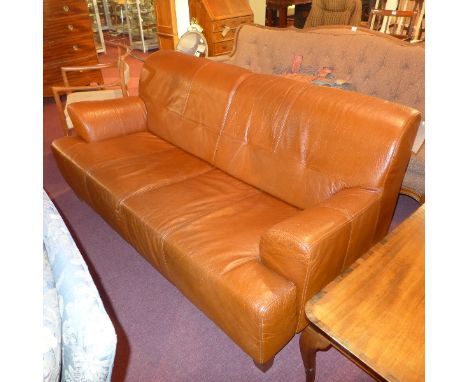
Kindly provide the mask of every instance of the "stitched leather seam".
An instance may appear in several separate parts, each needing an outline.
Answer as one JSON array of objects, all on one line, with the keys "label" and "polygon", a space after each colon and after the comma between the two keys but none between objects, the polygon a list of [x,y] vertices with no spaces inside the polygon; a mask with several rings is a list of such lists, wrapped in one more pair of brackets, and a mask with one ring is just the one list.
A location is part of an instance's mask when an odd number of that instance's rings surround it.
[{"label": "stitched leather seam", "polygon": [[131,197],[139,195],[147,192],[152,190],[161,188],[182,182],[207,173],[213,170],[211,166],[207,169],[195,174],[191,174],[188,176],[181,178],[174,182],[169,179],[163,183],[155,183],[149,184],[130,193],[123,196],[117,203],[117,207],[120,208],[121,204]]},{"label": "stitched leather seam", "polygon": [[[345,220],[343,223],[331,230],[326,232],[320,237],[309,243],[304,243],[301,238],[294,234],[293,233],[277,229],[269,231],[274,234],[277,234],[293,241],[301,249],[309,253],[313,250],[313,246],[337,233],[348,224],[351,223],[361,216],[376,202],[380,200],[380,196],[376,201],[371,202],[369,205],[365,205],[350,219],[346,216],[338,209],[327,206],[319,206],[319,208],[326,208],[338,211],[338,212],[344,216]],[[305,298],[306,293],[309,287],[310,272],[313,264],[316,262],[309,256],[307,260],[307,269],[304,282],[305,282],[303,291],[301,296],[299,310],[299,317],[301,317],[304,311],[305,306],[301,303]],[[346,252],[348,252],[350,242],[348,239],[348,246]]]},{"label": "stitched leather seam", "polygon": [[138,158],[143,158],[147,156],[149,157],[157,153],[165,153],[172,150],[176,150],[176,147],[170,147],[170,148],[162,150],[158,150],[144,154],[137,154],[129,156],[124,157],[120,157],[113,159],[109,159],[109,160],[98,163],[89,167],[85,171],[87,175],[91,175],[91,172],[98,170],[103,167],[109,164],[118,164],[119,162],[126,163],[127,163],[128,160]]},{"label": "stitched leather seam", "polygon": [[[258,317],[260,322],[260,359],[263,360],[264,354],[264,345],[263,347],[264,339],[264,331],[263,329],[264,325],[264,321],[263,316],[259,316],[261,317]],[[272,300],[269,304],[264,307],[267,312],[273,305],[279,303],[281,306],[281,302],[284,300],[288,301],[288,297],[290,293],[289,291],[286,293],[282,293],[279,297]],[[291,290],[296,290],[296,285],[291,281],[286,279],[287,283],[294,289]]]},{"label": "stitched leather seam", "polygon": [[301,317],[303,317],[305,310],[305,303],[303,303],[304,300],[307,293],[306,293],[310,287],[309,282],[312,265],[312,263],[316,262],[312,262],[310,258],[308,260],[307,269],[305,277],[305,284],[302,292],[301,297],[299,304],[298,323],[299,323]]},{"label": "stitched leather seam", "polygon": [[[189,225],[200,219],[202,219],[217,212],[221,211],[225,209],[231,208],[231,205],[218,209],[211,209],[205,213],[194,217],[190,220],[184,221],[184,225]],[[164,265],[168,266],[167,265],[165,253],[165,239],[179,227],[173,227],[173,229],[169,229],[161,233],[160,237],[162,241],[162,258],[164,262]],[[258,192],[256,192],[241,198],[235,201],[238,203],[257,195],[261,192],[254,189],[253,190]],[[249,190],[246,192],[250,193],[253,191]],[[167,274],[168,272],[169,271],[167,268]]]},{"label": "stitched leather seam", "polygon": [[185,101],[183,109],[181,115],[184,116],[190,95],[193,84],[198,73],[204,68],[208,65],[213,63],[207,60],[207,61],[194,72],[191,79],[189,88],[187,92]]},{"label": "stitched leather seam", "polygon": [[[278,135],[276,140],[273,145],[272,152],[276,152],[280,143],[280,141],[284,133],[285,126],[287,118],[288,118],[293,105],[297,99],[305,93],[310,88],[304,87],[292,98],[288,97],[290,92],[299,87],[299,84],[291,83],[290,88],[286,92],[279,108],[280,109],[283,105],[287,103],[287,111],[283,113],[282,119],[280,123],[281,124],[280,131]],[[280,79],[277,80],[280,81]]]},{"label": "stitched leather seam", "polygon": [[253,73],[245,73],[239,78],[237,80],[229,95],[228,99],[228,103],[225,111],[222,124],[220,129],[219,129],[217,138],[212,158],[212,163],[214,163],[218,148],[221,137],[224,131],[227,120],[231,107],[233,99],[240,85],[249,77],[253,76]]},{"label": "stitched leather seam", "polygon": [[[138,218],[144,225],[147,229],[152,231],[156,236],[157,238],[161,240],[161,262],[162,262],[161,266],[164,266],[164,272],[168,275],[168,270],[164,247],[164,238],[167,237],[168,232],[161,232],[153,231],[147,222],[150,215],[149,213],[147,216],[143,216],[139,215]],[[169,184],[166,184],[160,187],[156,187],[155,189],[162,188],[169,186],[175,185],[194,178],[208,173],[215,170],[211,167],[210,169],[202,173],[197,174],[177,181]],[[129,197],[123,200],[121,204],[125,202]]]},{"label": "stitched leather seam", "polygon": [[260,360],[263,361],[264,352],[263,339],[263,327],[264,323],[263,321],[263,317],[260,317],[260,328],[259,326],[260,332]]},{"label": "stitched leather seam", "polygon": [[[397,142],[395,146],[393,146],[393,149],[391,154],[390,161],[391,165],[387,167],[387,170],[383,180],[383,185],[382,189],[386,189],[388,187],[386,187],[389,175],[391,171],[395,166],[394,160],[397,152],[399,151],[401,145],[401,141],[404,134],[400,134],[400,138]],[[402,131],[405,132],[410,124],[412,122],[413,118],[411,118],[406,121]],[[376,220],[379,221],[380,215],[380,214],[382,207],[382,203],[380,203],[379,210],[379,218]],[[374,237],[375,235],[375,230],[374,232]],[[376,221],[376,225],[377,227],[377,223]],[[383,194],[382,197],[383,199]]]}]

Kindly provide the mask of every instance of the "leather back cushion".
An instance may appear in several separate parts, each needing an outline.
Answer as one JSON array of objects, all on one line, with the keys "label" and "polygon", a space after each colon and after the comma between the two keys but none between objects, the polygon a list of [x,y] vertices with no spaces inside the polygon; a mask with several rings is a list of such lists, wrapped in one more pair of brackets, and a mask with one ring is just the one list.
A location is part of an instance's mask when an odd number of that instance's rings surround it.
[{"label": "leather back cushion", "polygon": [[226,117],[234,91],[244,76],[251,75],[250,71],[230,65],[221,65],[222,71],[216,66],[212,66],[208,60],[197,59],[179,52],[161,51],[156,54],[150,56],[146,60],[140,76],[139,91],[140,96],[146,104],[148,116],[148,129],[160,137],[189,152],[207,161],[212,162],[220,131]]},{"label": "leather back cushion", "polygon": [[425,108],[424,101],[425,88],[424,71],[424,48],[405,43],[389,36],[359,30],[353,33],[349,27],[325,27],[306,30],[273,29],[249,25],[241,26],[237,36],[235,51],[227,62],[259,73],[270,74],[280,74],[290,71],[294,55],[303,55],[301,72],[328,66],[333,66],[336,77],[351,82],[355,91],[403,104],[419,110],[424,115]]},{"label": "leather back cushion", "polygon": [[[246,78],[237,90],[217,148],[215,166],[299,208],[307,208],[326,199],[341,189],[360,186],[368,188],[383,189],[396,180],[388,178],[389,173],[402,166],[397,172],[403,173],[409,156],[408,152],[396,160],[401,153],[400,143],[410,148],[411,138],[404,137],[403,128],[410,118],[416,124],[416,112],[412,112],[404,107],[352,92],[313,86],[275,76],[257,75]],[[414,137],[415,125],[410,135]]]},{"label": "leather back cushion", "polygon": [[409,157],[420,114],[403,106],[352,92],[314,86],[276,76],[255,74],[236,67],[191,57],[177,53],[161,51],[147,58],[141,77],[140,94],[148,108],[148,126],[151,131],[185,150],[206,160],[230,174],[299,208],[307,208],[327,198],[341,189],[355,186],[385,189],[396,198]]}]

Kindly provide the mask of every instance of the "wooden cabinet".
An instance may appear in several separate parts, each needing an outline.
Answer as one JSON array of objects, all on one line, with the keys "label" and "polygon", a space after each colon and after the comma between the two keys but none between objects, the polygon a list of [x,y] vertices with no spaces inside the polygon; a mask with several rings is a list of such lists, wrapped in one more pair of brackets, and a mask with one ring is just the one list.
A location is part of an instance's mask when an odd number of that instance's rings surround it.
[{"label": "wooden cabinet", "polygon": [[208,50],[209,56],[214,56],[226,54],[232,52],[234,38],[237,27],[243,24],[253,24],[253,14],[247,0],[189,0],[189,6],[190,18],[195,18],[204,30],[203,32],[208,44]]},{"label": "wooden cabinet", "polygon": [[[63,85],[61,66],[73,66],[94,65],[98,64],[98,60],[88,8],[87,0],[43,0],[43,96],[52,96],[51,86]],[[71,85],[86,85],[93,82],[102,83],[103,79],[100,71],[87,71],[80,73],[75,73],[69,77]]]},{"label": "wooden cabinet", "polygon": [[160,49],[175,50],[178,42],[177,22],[176,17],[176,6],[174,0],[170,0],[166,1],[156,1],[156,11],[157,31],[159,38]]}]

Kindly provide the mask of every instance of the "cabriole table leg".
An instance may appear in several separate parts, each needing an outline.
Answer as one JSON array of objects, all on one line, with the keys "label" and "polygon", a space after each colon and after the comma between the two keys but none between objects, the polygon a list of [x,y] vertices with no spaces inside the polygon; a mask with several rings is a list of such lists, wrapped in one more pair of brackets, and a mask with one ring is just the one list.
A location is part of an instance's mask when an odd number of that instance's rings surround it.
[{"label": "cabriole table leg", "polygon": [[330,345],[329,341],[328,341],[309,326],[302,332],[300,339],[300,349],[306,375],[306,382],[315,382],[316,362],[316,352],[320,350],[326,350]]}]

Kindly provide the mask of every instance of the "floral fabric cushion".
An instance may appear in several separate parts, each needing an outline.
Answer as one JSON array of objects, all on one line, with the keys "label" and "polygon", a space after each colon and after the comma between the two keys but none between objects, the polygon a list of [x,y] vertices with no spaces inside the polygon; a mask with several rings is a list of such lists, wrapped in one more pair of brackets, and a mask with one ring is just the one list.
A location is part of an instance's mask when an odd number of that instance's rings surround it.
[{"label": "floral fabric cushion", "polygon": [[302,73],[286,73],[281,75],[284,77],[289,78],[303,82],[310,83],[314,85],[331,87],[346,90],[352,90],[352,85],[348,81],[336,78],[333,74],[333,68],[328,67],[324,67],[314,71],[313,69],[310,74]]},{"label": "floral fabric cushion", "polygon": [[274,73],[284,77],[289,78],[303,82],[310,83],[314,85],[338,88],[345,90],[352,90],[352,86],[349,81],[341,79],[337,79],[333,73],[334,67],[326,66],[319,68],[302,68],[303,55],[294,55],[292,61],[290,69],[286,72]]},{"label": "floral fabric cushion", "polygon": [[61,319],[58,301],[58,297],[53,276],[48,259],[47,253],[44,246],[43,251],[43,331],[42,335],[43,345],[43,381],[48,382],[55,382],[59,381],[61,360]]},{"label": "floral fabric cushion", "polygon": [[46,249],[57,291],[62,328],[61,333],[62,356],[61,381],[86,382],[99,382],[110,381],[116,348],[116,336],[114,328],[103,306],[101,299],[82,256],[57,210],[45,192],[43,196],[43,241]]}]

